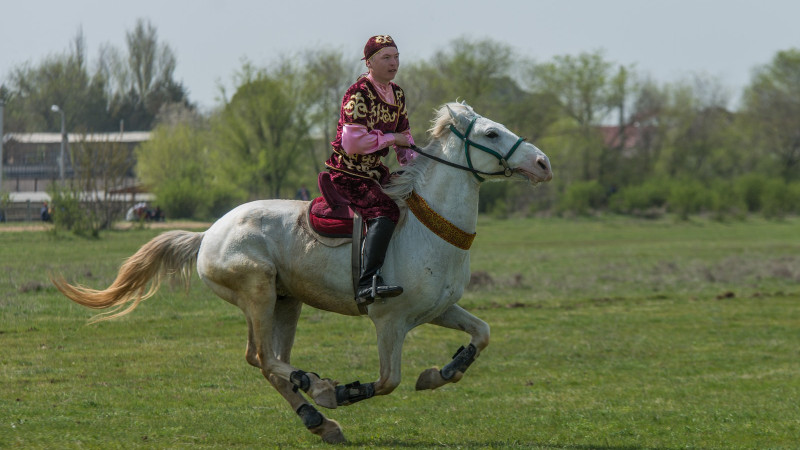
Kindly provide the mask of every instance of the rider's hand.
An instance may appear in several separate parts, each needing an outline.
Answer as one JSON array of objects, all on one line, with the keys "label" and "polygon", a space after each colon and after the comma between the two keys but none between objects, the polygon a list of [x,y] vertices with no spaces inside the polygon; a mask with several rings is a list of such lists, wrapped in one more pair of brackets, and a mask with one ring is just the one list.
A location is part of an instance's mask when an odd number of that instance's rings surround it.
[{"label": "rider's hand", "polygon": [[395,146],[400,147],[409,147],[410,143],[406,135],[405,135],[401,133],[393,133],[393,135],[395,139]]}]

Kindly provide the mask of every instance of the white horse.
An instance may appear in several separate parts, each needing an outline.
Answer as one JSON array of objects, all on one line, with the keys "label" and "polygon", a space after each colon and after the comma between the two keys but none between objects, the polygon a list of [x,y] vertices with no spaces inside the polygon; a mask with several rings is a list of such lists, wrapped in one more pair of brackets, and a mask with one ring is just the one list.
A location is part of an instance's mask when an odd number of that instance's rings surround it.
[{"label": "white horse", "polygon": [[163,276],[178,272],[186,280],[195,261],[200,278],[221,298],[239,307],[245,313],[248,329],[246,361],[259,369],[291,406],[309,430],[331,444],[346,440],[338,423],[323,416],[298,390],[304,391],[318,406],[333,408],[391,392],[401,383],[401,350],[407,332],[426,323],[467,332],[472,338],[443,369],[429,368],[419,376],[415,389],[432,389],[460,380],[466,369],[489,343],[489,325],[456,304],[470,280],[468,249],[477,225],[479,188],[483,180],[521,179],[535,185],[553,178],[548,158],[539,149],[510,132],[502,125],[478,115],[466,104],[453,103],[440,107],[430,131],[432,141],[410,166],[390,184],[385,191],[414,211],[405,212],[394,233],[382,271],[383,278],[403,286],[404,294],[390,299],[378,299],[366,309],[377,330],[380,369],[378,381],[362,384],[356,382],[343,386],[290,365],[290,354],[302,305],[351,316],[359,315],[351,282],[350,247],[319,236],[309,230],[307,216],[308,202],[281,200],[254,201],[235,208],[204,232],[170,231],[155,237],[124,263],[113,285],[102,291],[67,284],[62,278],[52,280],[60,291],[75,302],[93,308],[118,307],[100,318],[114,318],[132,311],[140,301],[154,294]]}]

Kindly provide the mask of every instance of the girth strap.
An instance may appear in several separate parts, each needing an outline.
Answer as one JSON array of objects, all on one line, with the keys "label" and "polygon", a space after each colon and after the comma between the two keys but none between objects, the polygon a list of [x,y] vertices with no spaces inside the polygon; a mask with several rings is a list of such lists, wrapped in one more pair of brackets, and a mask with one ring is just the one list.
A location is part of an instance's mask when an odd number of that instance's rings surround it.
[{"label": "girth strap", "polygon": [[367,304],[358,302],[359,281],[361,270],[362,241],[363,225],[363,221],[361,215],[354,211],[353,224],[353,235],[351,259],[352,282],[354,295],[358,308],[360,314],[365,315],[367,314]]}]

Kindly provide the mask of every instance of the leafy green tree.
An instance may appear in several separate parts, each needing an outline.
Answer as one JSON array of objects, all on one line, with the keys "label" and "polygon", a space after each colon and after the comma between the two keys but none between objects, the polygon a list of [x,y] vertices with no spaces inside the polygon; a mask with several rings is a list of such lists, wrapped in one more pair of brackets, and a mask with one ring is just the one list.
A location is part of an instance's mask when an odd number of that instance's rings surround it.
[{"label": "leafy green tree", "polygon": [[160,116],[161,122],[153,131],[150,140],[137,147],[137,175],[148,188],[155,194],[157,203],[169,217],[194,218],[207,218],[221,215],[242,197],[236,198],[235,188],[220,182],[215,176],[213,168],[213,156],[209,146],[211,139],[206,122],[189,111],[177,109],[170,112],[167,117]]},{"label": "leafy green tree", "polygon": [[488,39],[474,41],[465,37],[453,40],[448,48],[437,51],[433,58],[432,63],[448,82],[445,86],[454,100],[457,96],[480,110],[492,105],[492,96],[498,89],[498,84],[509,76],[514,54],[513,49],[506,44]]},{"label": "leafy green tree", "polygon": [[604,59],[602,52],[598,51],[590,53],[585,52],[576,56],[568,55],[557,55],[552,62],[536,64],[529,70],[530,84],[535,90],[555,93],[559,100],[562,111],[580,127],[585,128],[597,125],[599,120],[603,119],[614,104],[610,84],[613,65]]},{"label": "leafy green tree", "polygon": [[258,70],[247,63],[238,75],[239,85],[230,102],[226,104],[215,125],[216,143],[216,163],[220,170],[220,176],[239,186],[250,199],[281,197],[285,181],[308,160],[308,148],[311,144],[308,105],[302,98],[303,81],[299,71],[288,61],[284,60],[271,70]]},{"label": "leafy green tree", "polygon": [[[520,133],[537,127],[530,124],[531,118],[535,121],[540,110],[531,111],[529,93],[523,91],[512,76],[515,72],[515,54],[511,46],[489,39],[477,40],[461,37],[452,41],[445,47],[437,51],[430,60],[411,63],[402,68],[398,77],[398,82],[405,90],[412,131],[416,135],[422,135],[421,131],[427,129],[435,109],[446,102],[465,101],[480,114],[500,121]],[[524,125],[524,130],[518,129],[516,125]]]},{"label": "leafy green tree", "polygon": [[787,180],[800,179],[800,108],[800,49],[792,49],[778,52],[769,64],[759,67],[755,72],[753,78],[744,95],[745,112],[749,122],[753,125],[752,130],[756,142],[761,149],[766,160],[775,160],[777,165],[776,171]]},{"label": "leafy green tree", "polygon": [[404,89],[411,130],[418,144],[423,145],[424,141],[423,136],[429,127],[435,108],[447,102],[455,101],[457,97],[451,96],[446,86],[447,81],[433,64],[429,61],[420,60],[411,62],[406,62],[401,54],[401,67],[396,82]]},{"label": "leafy green tree", "polygon": [[531,65],[528,71],[528,81],[533,91],[541,93],[550,93],[556,96],[563,115],[570,119],[572,123],[561,121],[558,133],[564,133],[571,136],[573,163],[578,163],[579,170],[578,179],[583,180],[598,179],[602,162],[602,152],[596,150],[602,147],[602,142],[597,135],[595,128],[614,106],[611,82],[613,64],[605,60],[600,51],[591,53],[582,53],[577,56],[566,55],[556,56],[552,62]]}]

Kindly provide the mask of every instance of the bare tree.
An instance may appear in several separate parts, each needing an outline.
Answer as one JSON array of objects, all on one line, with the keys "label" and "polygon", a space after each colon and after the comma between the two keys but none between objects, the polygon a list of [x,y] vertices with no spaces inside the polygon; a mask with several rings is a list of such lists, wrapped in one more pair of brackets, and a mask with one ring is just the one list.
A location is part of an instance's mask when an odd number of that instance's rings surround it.
[{"label": "bare tree", "polygon": [[316,145],[309,146],[310,168],[315,177],[320,170],[322,161],[326,159],[331,150],[330,142],[334,140],[343,95],[347,89],[356,79],[358,72],[358,65],[345,57],[342,51],[329,49],[314,49],[304,53],[303,77],[305,84],[303,91],[308,110],[308,118]]},{"label": "bare tree", "polygon": [[132,178],[135,163],[132,153],[128,146],[111,135],[102,139],[90,139],[88,134],[71,145],[75,175],[66,186],[56,185],[52,187],[50,193],[54,207],[53,219],[57,229],[69,230],[79,234],[97,236],[100,230],[110,228],[114,221],[122,217],[128,195],[123,188],[127,179]]}]

